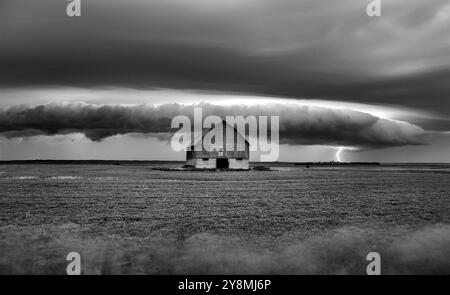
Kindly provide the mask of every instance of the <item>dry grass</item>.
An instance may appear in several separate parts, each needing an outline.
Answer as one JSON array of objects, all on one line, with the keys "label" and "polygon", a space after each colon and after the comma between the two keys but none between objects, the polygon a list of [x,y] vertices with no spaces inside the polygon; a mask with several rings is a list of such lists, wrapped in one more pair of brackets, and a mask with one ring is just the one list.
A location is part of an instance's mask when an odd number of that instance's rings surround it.
[{"label": "dry grass", "polygon": [[450,173],[426,170],[345,168],[323,169],[284,168],[277,171],[220,172],[193,172],[159,171],[142,166],[72,165],[0,165],[0,273],[65,273],[65,255],[73,250],[81,253],[83,273],[287,273],[365,273],[365,255],[370,251],[379,251],[382,255],[384,273],[450,273],[450,227]]}]

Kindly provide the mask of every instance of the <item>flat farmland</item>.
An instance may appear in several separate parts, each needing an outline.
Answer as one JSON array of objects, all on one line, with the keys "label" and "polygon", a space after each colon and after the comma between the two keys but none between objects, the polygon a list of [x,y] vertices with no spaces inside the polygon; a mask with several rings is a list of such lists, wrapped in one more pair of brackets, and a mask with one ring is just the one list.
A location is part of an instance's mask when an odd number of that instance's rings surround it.
[{"label": "flat farmland", "polygon": [[373,250],[383,255],[383,273],[450,273],[450,167],[443,165],[400,166],[334,167],[272,166],[273,171],[227,171],[222,172],[200,171],[167,171],[153,170],[157,165],[24,165],[0,165],[0,272],[4,274],[19,273],[46,273],[65,274],[65,255],[73,251],[81,253],[83,273],[92,274],[364,274],[367,263],[365,256]]}]

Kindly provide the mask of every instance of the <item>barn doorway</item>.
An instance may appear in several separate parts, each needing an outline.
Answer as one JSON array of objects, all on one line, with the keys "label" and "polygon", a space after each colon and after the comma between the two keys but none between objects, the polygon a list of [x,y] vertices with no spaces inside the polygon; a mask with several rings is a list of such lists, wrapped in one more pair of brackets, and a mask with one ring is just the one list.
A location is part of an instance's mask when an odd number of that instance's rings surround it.
[{"label": "barn doorway", "polygon": [[229,163],[228,158],[217,158],[216,164],[216,168],[229,168]]}]

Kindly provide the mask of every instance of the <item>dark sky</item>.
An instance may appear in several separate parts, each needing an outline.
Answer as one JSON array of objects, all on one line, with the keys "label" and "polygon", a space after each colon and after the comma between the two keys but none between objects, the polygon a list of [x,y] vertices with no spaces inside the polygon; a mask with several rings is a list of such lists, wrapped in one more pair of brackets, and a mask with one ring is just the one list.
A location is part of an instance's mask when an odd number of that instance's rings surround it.
[{"label": "dark sky", "polygon": [[[262,0],[149,0],[81,0],[82,16],[69,18],[65,12],[67,1],[53,0],[1,0],[0,6],[0,107],[11,107],[11,97],[18,97],[29,90],[20,100],[21,104],[37,105],[46,101],[32,95],[58,89],[87,93],[105,89],[131,89],[149,92],[149,97],[144,103],[153,103],[151,92],[156,89],[205,92],[219,94],[347,102],[411,110],[392,119],[402,120],[428,132],[450,131],[450,2],[446,0],[396,0],[382,1],[382,16],[373,18],[368,17],[365,12],[367,1],[345,0],[336,1]],[[98,103],[116,103],[103,97]],[[3,129],[10,130],[3,115]]]}]

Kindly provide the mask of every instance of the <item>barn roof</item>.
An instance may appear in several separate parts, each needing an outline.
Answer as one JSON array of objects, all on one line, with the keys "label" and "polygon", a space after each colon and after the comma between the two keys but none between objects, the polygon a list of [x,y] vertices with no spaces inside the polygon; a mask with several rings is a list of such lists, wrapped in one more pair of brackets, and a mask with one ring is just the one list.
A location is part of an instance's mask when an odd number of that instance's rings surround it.
[{"label": "barn roof", "polygon": [[[220,124],[218,125],[213,126],[215,127],[207,128],[203,128],[201,137],[198,137],[192,140],[190,147],[195,146],[196,143],[200,141],[201,138],[203,142],[203,140],[204,136],[209,132],[215,128],[220,125]],[[246,137],[241,134],[237,129],[229,124],[224,120],[222,120],[221,124],[225,124],[225,126],[228,126],[234,129],[235,132],[239,135],[244,138],[246,144],[250,145],[250,144]]]}]

